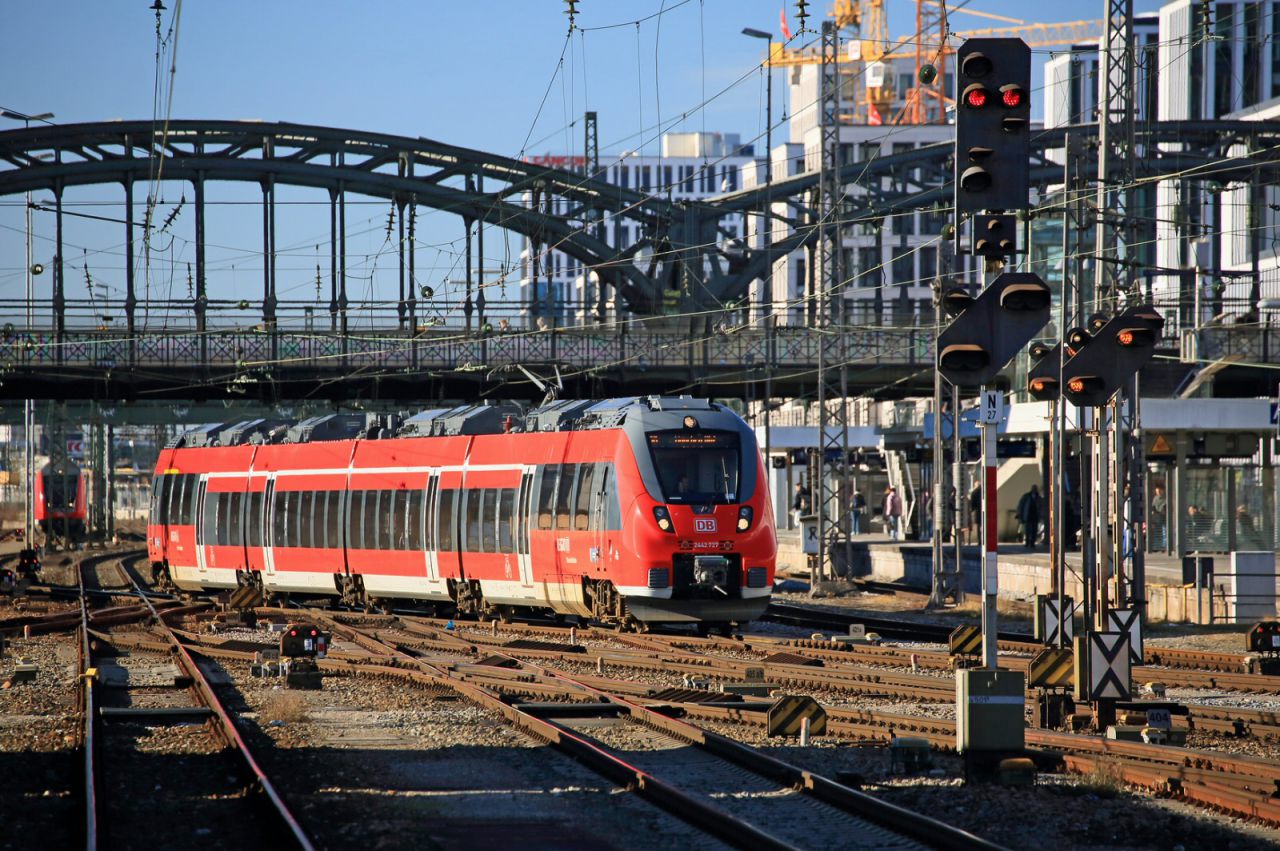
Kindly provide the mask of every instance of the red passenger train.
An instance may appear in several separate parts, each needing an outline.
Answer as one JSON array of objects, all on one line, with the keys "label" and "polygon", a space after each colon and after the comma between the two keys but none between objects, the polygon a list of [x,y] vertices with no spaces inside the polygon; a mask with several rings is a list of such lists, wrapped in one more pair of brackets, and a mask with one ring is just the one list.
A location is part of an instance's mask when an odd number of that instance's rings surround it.
[{"label": "red passenger train", "polygon": [[82,469],[68,458],[44,463],[35,478],[33,500],[35,522],[47,537],[61,537],[68,541],[76,541],[82,539],[86,529],[87,507],[86,481]]},{"label": "red passenger train", "polygon": [[195,590],[260,584],[267,594],[337,595],[355,606],[402,598],[448,604],[464,615],[508,614],[514,609],[540,609],[622,623],[696,622],[717,627],[753,619],[767,607],[774,577],[776,539],[763,468],[753,432],[736,414],[716,403],[688,398],[647,397],[592,401],[561,401],[523,413],[513,406],[481,405],[423,412],[402,422],[396,416],[332,415],[289,424],[261,420],[190,431],[161,452],[154,479],[147,545],[154,567],[180,588]]}]

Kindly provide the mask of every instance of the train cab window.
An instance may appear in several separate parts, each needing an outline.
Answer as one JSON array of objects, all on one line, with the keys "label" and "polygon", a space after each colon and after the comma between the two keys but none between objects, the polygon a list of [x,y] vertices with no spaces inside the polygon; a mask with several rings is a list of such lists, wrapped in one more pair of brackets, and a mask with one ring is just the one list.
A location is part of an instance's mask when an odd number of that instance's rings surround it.
[{"label": "train cab window", "polygon": [[567,530],[571,528],[571,504],[574,493],[574,487],[579,465],[575,464],[567,464],[561,466],[559,487],[557,489],[555,505],[555,529],[560,530]]},{"label": "train cab window", "polygon": [[647,436],[651,457],[665,501],[676,504],[727,504],[738,502],[741,447],[739,436],[736,432],[687,430],[650,432]]},{"label": "train cab window", "polygon": [[574,523],[573,528],[578,531],[584,531],[590,528],[590,512],[592,489],[596,465],[590,464],[579,465],[580,470],[577,483],[574,511]]},{"label": "train cab window", "polygon": [[537,475],[539,480],[536,508],[537,514],[537,529],[542,530],[550,530],[554,528],[554,506],[555,494],[560,471],[559,465],[544,465],[539,468]]},{"label": "train cab window", "polygon": [[187,525],[190,521],[184,511],[184,493],[189,476],[184,474],[175,476],[175,481],[171,488],[170,497],[170,504],[168,514],[168,522],[172,525]]},{"label": "train cab window", "polygon": [[441,489],[438,496],[439,504],[438,512],[437,550],[444,552],[459,552],[454,532],[454,514],[458,505],[457,495],[459,491],[452,489]]},{"label": "train cab window", "polygon": [[505,553],[513,553],[517,522],[516,509],[516,498],[517,490],[512,488],[503,488],[498,491],[498,552]]}]

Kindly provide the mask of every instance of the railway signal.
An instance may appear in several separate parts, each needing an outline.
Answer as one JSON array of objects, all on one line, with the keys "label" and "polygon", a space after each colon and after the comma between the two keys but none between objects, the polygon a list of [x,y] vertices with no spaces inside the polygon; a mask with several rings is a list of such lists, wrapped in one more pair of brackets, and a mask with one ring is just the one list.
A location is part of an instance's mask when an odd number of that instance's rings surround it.
[{"label": "railway signal", "polygon": [[1000,275],[976,298],[962,298],[959,293],[943,295],[944,307],[949,305],[958,310],[955,318],[938,338],[938,371],[951,383],[959,386],[976,387],[990,382],[1012,358],[1049,320],[1050,294],[1047,286],[1036,274],[1008,272]]},{"label": "railway signal", "polygon": [[960,95],[956,116],[957,144],[955,160],[956,207],[957,214],[1022,209],[1027,206],[1029,186],[1029,136],[1031,75],[1030,48],[1019,38],[979,38],[966,41],[957,51],[959,74],[957,86]]},{"label": "railway signal", "polygon": [[1097,330],[1086,339],[1075,331],[1069,333],[1068,350],[1072,350],[1073,334],[1078,347],[1063,369],[1063,396],[1074,404],[1082,406],[1097,406],[1105,404],[1126,381],[1152,358],[1165,321],[1151,306],[1141,305],[1128,308],[1104,324],[1102,317],[1095,317],[1090,323]]}]

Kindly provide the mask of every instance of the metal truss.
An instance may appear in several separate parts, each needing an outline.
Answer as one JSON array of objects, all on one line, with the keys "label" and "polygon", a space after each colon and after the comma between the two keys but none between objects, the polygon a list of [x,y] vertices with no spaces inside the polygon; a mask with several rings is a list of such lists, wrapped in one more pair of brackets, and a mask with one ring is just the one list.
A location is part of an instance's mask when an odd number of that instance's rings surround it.
[{"label": "metal truss", "polygon": [[811,484],[818,521],[819,551],[811,585],[814,589],[829,566],[847,573],[851,564],[849,493],[845,473],[848,463],[848,343],[845,312],[844,215],[844,184],[841,180],[839,118],[840,99],[839,70],[839,31],[834,21],[824,21],[821,36],[822,63],[820,69],[821,181],[817,200],[822,234],[822,286],[827,307],[822,323],[826,333],[819,340],[818,381],[819,430],[818,453],[813,469],[818,480]]}]

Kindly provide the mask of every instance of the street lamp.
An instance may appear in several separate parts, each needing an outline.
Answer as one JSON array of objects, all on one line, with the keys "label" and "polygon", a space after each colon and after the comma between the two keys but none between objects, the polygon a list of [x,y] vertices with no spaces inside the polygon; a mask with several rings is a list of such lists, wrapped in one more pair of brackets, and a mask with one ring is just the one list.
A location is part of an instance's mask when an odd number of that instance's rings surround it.
[{"label": "street lamp", "polygon": [[[33,399],[28,398],[24,404],[24,424],[25,440],[24,475],[26,494],[26,517],[24,546],[28,549],[33,549],[34,527],[33,521],[34,509],[34,450],[33,446],[35,415]],[[27,191],[25,201],[25,242],[26,252],[25,275],[26,307],[26,334],[30,335],[33,322],[33,274],[40,274],[44,268],[32,263],[32,213],[31,194]],[[53,112],[30,115],[0,108],[0,116],[23,122],[28,130],[32,121],[48,123],[54,116]]]},{"label": "street lamp", "polygon": [[771,440],[771,412],[773,345],[773,328],[775,320],[773,313],[773,291],[772,282],[774,262],[771,251],[772,247],[771,199],[772,181],[772,33],[748,27],[741,30],[744,36],[764,40],[766,44],[766,106],[765,213],[761,218],[763,227],[763,247],[768,261],[766,274],[761,286],[761,303],[766,341],[764,407],[764,450],[766,477],[772,477]]}]

